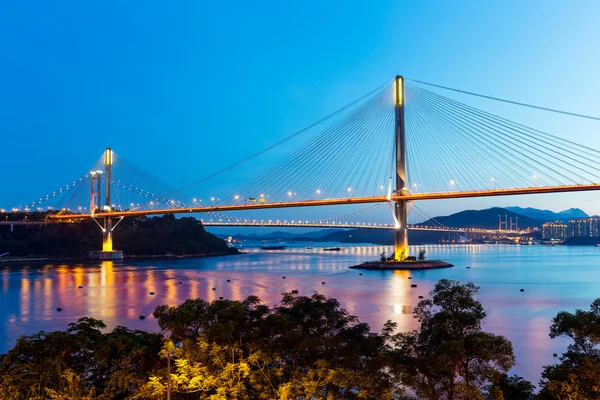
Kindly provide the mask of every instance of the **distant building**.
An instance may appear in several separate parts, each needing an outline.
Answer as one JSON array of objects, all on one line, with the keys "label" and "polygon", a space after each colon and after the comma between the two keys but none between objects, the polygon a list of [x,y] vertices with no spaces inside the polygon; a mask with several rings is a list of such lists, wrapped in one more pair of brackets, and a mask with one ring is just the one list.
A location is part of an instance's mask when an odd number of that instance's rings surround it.
[{"label": "distant building", "polygon": [[569,226],[563,222],[558,221],[554,222],[547,222],[542,225],[542,240],[563,240],[567,239],[567,236],[570,231],[568,231]]},{"label": "distant building", "polygon": [[599,237],[599,225],[600,217],[590,217],[592,218],[576,219],[569,220],[568,225],[568,237]]}]

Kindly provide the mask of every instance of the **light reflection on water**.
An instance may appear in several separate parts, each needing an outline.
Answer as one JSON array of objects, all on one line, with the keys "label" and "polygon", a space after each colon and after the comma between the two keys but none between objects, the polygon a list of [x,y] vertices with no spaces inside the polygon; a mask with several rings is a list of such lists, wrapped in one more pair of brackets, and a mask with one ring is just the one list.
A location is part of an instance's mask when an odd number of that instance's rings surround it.
[{"label": "light reflection on water", "polygon": [[[65,264],[1,265],[2,328],[0,332],[0,353],[9,350],[19,335],[45,330],[65,329],[69,323],[83,316],[103,319],[110,328],[119,325],[150,330],[158,329],[151,313],[158,304],[176,305],[188,298],[200,297],[210,301],[220,298],[242,299],[249,295],[256,295],[269,305],[277,304],[283,291],[298,290],[300,294],[309,295],[316,291],[337,298],[347,310],[378,331],[386,320],[391,319],[404,331],[417,328],[411,313],[420,295],[426,296],[440,278],[456,279],[462,282],[471,281],[481,286],[481,300],[489,313],[484,329],[508,337],[513,343],[519,364],[514,371],[537,383],[542,365],[554,362],[553,353],[563,351],[567,343],[548,338],[550,321],[558,311],[588,308],[593,299],[600,296],[600,249],[595,247],[488,246],[483,245],[425,246],[429,258],[439,258],[457,265],[453,268],[427,271],[366,271],[348,270],[347,266],[378,258],[382,251],[391,252],[389,246],[344,246],[340,252],[325,252],[319,248],[307,249],[300,247],[268,252],[257,248],[244,249],[245,255],[198,259],[162,260]],[[147,315],[146,321],[139,320],[139,314]],[[59,305],[65,310],[57,313]]]}]

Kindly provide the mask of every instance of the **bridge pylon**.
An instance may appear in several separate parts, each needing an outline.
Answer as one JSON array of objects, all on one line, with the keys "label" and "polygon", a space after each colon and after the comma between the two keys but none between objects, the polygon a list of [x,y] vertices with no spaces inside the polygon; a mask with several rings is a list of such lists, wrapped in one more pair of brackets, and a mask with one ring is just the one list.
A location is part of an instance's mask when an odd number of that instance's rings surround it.
[{"label": "bridge pylon", "polygon": [[[111,148],[106,148],[104,156],[105,197],[104,206],[95,207],[94,202],[95,195],[99,205],[101,202],[100,189],[101,185],[100,182],[102,171],[95,171],[98,183],[96,192],[94,189],[94,180],[92,180],[92,187],[90,201],[92,210],[98,209],[100,213],[112,211],[111,202],[112,169],[113,161],[113,152]],[[101,217],[103,224],[98,224],[102,230],[103,236],[102,251],[90,251],[90,257],[94,259],[123,259],[123,251],[113,249],[112,231],[116,228],[116,223],[113,227],[113,219],[110,217]],[[92,219],[94,215],[92,211]]]},{"label": "bridge pylon", "polygon": [[[405,126],[405,119],[404,106],[405,102],[404,95],[404,80],[402,76],[396,76],[394,81],[395,103],[395,145],[396,187],[395,192],[396,196],[402,196],[407,194],[406,181],[406,149]],[[404,261],[408,255],[408,237],[407,200],[396,200],[394,208],[394,217],[395,221],[394,238],[394,259],[397,261]]]}]

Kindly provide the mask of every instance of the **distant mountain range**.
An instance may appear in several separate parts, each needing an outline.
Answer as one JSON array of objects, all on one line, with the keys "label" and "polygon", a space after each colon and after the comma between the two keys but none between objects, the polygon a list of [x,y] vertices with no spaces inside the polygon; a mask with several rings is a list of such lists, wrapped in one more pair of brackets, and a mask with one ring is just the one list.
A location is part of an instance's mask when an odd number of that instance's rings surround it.
[{"label": "distant mountain range", "polygon": [[[512,207],[501,208],[496,207],[482,210],[466,210],[446,216],[432,218],[417,225],[422,226],[439,226],[467,228],[497,229],[499,225],[499,215],[504,221],[507,216],[509,222],[512,217],[513,223],[518,221],[518,229],[539,228],[544,222],[561,220],[565,221],[575,218],[587,218],[588,214],[577,208],[573,208],[559,212],[532,208]],[[314,231],[301,234],[278,231],[262,235],[253,233],[245,235],[240,234],[232,235],[236,240],[272,241],[276,240],[310,242],[331,242],[393,244],[393,232],[389,230],[359,229],[324,229],[318,231]],[[440,232],[422,231],[412,231],[409,236],[409,244],[438,243],[444,235]],[[225,237],[229,236],[220,233],[219,237]]]},{"label": "distant mountain range", "polygon": [[544,221],[533,219],[527,216],[502,208],[491,208],[482,210],[467,210],[446,216],[436,217],[417,225],[424,226],[437,226],[442,225],[448,227],[473,228],[496,229],[499,227],[499,215],[504,220],[507,215],[509,223],[511,218],[513,223],[518,221],[518,228],[532,228],[539,227]]},{"label": "distant mountain range", "polygon": [[548,221],[566,221],[570,219],[579,218],[587,218],[590,216],[582,210],[578,208],[571,208],[557,213],[549,210],[543,210],[529,207],[525,208],[519,207],[506,207],[505,209],[528,217],[532,219],[540,220],[545,222]]},{"label": "distant mountain range", "polygon": [[468,210],[445,216],[436,217],[418,224],[422,226],[433,225],[435,226],[440,224],[450,227],[475,228],[493,229],[499,227],[499,215],[504,222],[507,216],[509,224],[511,219],[513,223],[517,222],[519,229],[540,227],[544,222],[553,221],[567,221],[574,218],[589,218],[588,214],[577,208],[573,208],[556,213],[552,211],[533,208],[512,207],[500,208],[499,207],[481,210]]}]

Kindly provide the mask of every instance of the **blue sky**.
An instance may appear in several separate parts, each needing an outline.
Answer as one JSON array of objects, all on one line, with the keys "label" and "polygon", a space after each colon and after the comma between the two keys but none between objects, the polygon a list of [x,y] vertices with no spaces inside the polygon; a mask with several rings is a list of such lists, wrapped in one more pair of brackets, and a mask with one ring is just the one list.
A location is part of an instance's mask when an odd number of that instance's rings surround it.
[{"label": "blue sky", "polygon": [[[600,52],[598,48],[600,3],[592,1],[412,2],[391,1],[215,2],[4,2],[0,7],[0,184],[0,206],[7,207],[26,203],[60,187],[84,173],[107,145],[136,165],[178,188],[260,150],[400,74],[408,77],[515,100],[600,116]],[[432,216],[465,209],[507,205],[531,206],[556,210],[577,206],[592,214],[600,214],[599,193],[585,193],[441,202],[419,205]],[[536,126],[600,150],[600,124],[562,119],[548,121],[543,113],[529,116]],[[253,173],[243,169],[230,179],[242,181]],[[520,116],[521,111],[505,107],[506,114]]]}]

